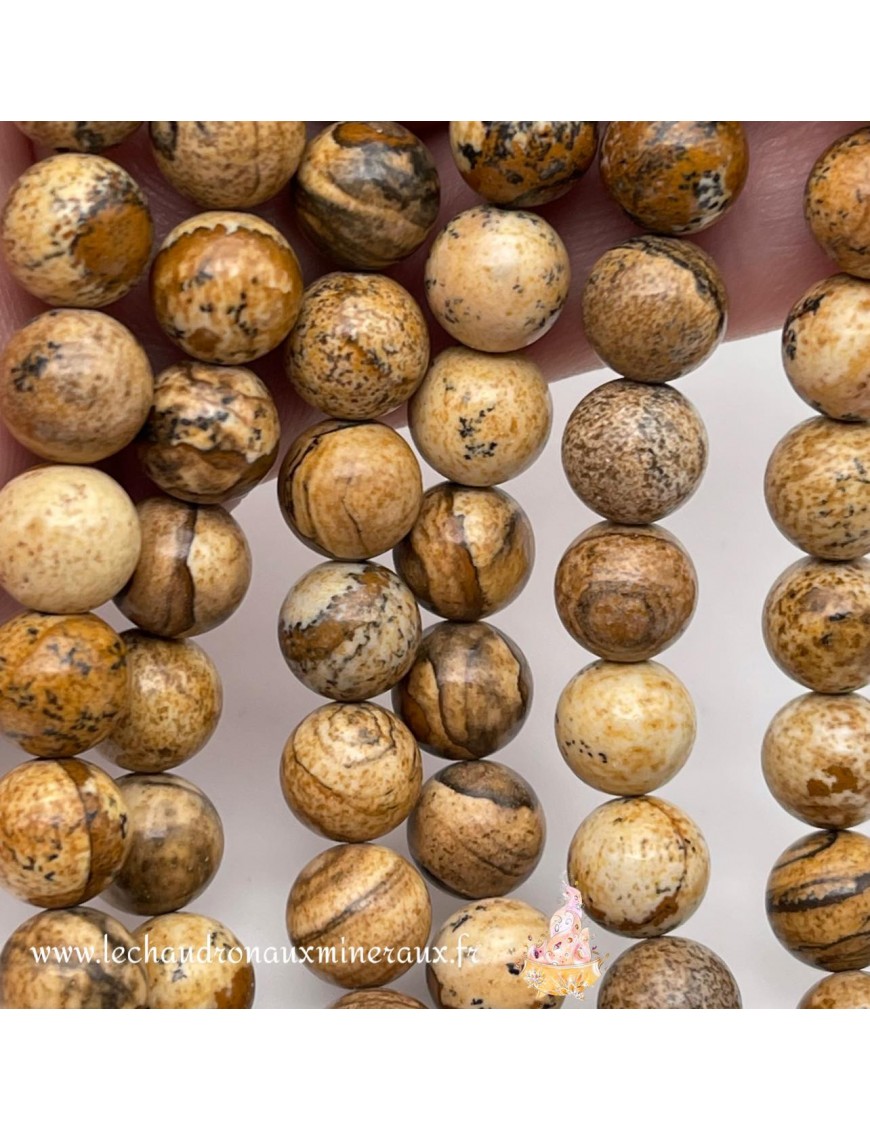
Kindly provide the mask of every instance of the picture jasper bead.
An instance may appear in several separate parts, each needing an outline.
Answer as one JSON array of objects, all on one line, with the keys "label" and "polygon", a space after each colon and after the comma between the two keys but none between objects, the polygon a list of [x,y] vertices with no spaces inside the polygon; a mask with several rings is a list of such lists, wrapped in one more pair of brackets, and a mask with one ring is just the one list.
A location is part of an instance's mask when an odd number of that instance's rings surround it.
[{"label": "picture jasper bead", "polygon": [[350,420],[374,419],[398,408],[412,395],[424,377],[429,361],[429,331],[419,305],[401,285],[386,276],[335,272],[320,278],[305,290],[300,314],[287,342],[284,365],[291,386],[305,402],[329,416]]},{"label": "picture jasper bead", "polygon": [[333,840],[359,842],[378,839],[397,827],[410,813],[419,796],[422,783],[422,763],[416,741],[406,726],[392,713],[373,703],[325,704],[311,713],[296,727],[284,747],[279,774],[284,797],[292,812],[310,829]]},{"label": "picture jasper bead", "polygon": [[394,549],[394,561],[397,571],[424,607],[444,618],[461,621],[474,621],[503,609],[515,599],[527,583],[533,566],[535,549],[532,526],[520,505],[506,493],[495,488],[462,487],[452,483],[440,483],[425,493],[420,512],[409,534]]},{"label": "picture jasper bead", "polygon": [[290,890],[286,918],[290,942],[296,947],[313,947],[313,960],[305,966],[324,980],[349,989],[379,987],[399,977],[411,967],[428,940],[431,923],[431,905],[426,885],[415,867],[392,850],[376,844],[338,845],[318,855],[303,868]]},{"label": "picture jasper bead", "polygon": [[152,267],[151,292],[157,321],[169,338],[189,355],[202,361],[232,365],[245,364],[264,355],[281,344],[295,323],[302,300],[303,284],[299,263],[291,246],[279,231],[260,217],[242,212],[216,211],[195,215],[176,226],[164,240]]},{"label": "picture jasper bead", "polygon": [[294,185],[294,199],[299,225],[312,242],[341,266],[379,270],[407,257],[421,245],[436,221],[440,202],[440,187],[436,165],[426,146],[406,128],[394,122],[340,122],[330,125],[309,142],[303,154]]},{"label": "picture jasper bead", "polygon": [[176,912],[152,918],[139,926],[134,933],[135,944],[140,947],[148,984],[148,1007],[152,1009],[247,1009],[253,1006],[255,987],[255,969],[239,939],[219,921],[199,914]]},{"label": "picture jasper bead", "polygon": [[[28,920],[14,931],[0,953],[0,1009],[113,1009],[146,1007],[148,990],[144,967],[129,956],[136,940],[115,918],[90,908],[77,907],[72,909],[44,911]],[[62,962],[39,962],[36,956],[42,948],[66,948],[71,952],[69,959]],[[99,956],[99,963],[85,959],[89,952]]]},{"label": "picture jasper bead", "polygon": [[549,389],[537,365],[520,354],[495,357],[454,346],[439,354],[409,405],[409,423],[412,437],[422,457],[443,476],[457,483],[469,486],[493,486],[514,477],[527,469],[542,452],[551,431],[552,403]]},{"label": "picture jasper bead", "polygon": [[489,761],[452,763],[428,780],[408,823],[408,841],[411,855],[424,874],[444,891],[469,899],[507,895],[529,877],[540,860],[545,845],[545,818],[540,802],[528,782],[508,767]]},{"label": "picture jasper bead", "polygon": [[0,778],[0,886],[18,898],[41,907],[62,908],[85,902],[102,892],[120,871],[131,846],[127,804],[112,779],[97,767],[80,760],[66,759],[24,763]]},{"label": "picture jasper bead", "polygon": [[269,472],[277,457],[281,431],[278,411],[266,385],[249,369],[184,362],[166,368],[155,380],[153,405],[139,439],[138,450],[144,471],[156,485],[173,497],[193,503],[214,504],[243,496]]},{"label": "picture jasper bead", "polygon": [[0,360],[0,414],[10,432],[22,445],[43,458],[72,464],[92,463],[114,454],[133,440],[147,417],[153,394],[153,375],[147,356],[133,335],[115,319],[94,310],[55,309],[38,316],[12,335]]},{"label": "picture jasper bead", "polygon": [[376,422],[357,422],[326,420],[311,426],[298,436],[285,455],[277,479],[279,504],[286,522],[304,542],[322,554],[339,559],[360,560],[379,555],[395,546],[410,530],[420,510],[423,494],[420,466],[409,444],[390,426]]},{"label": "picture jasper bead", "polygon": [[337,701],[361,701],[384,693],[403,677],[413,664],[421,638],[420,612],[410,591],[392,571],[371,562],[353,563],[322,563],[303,575],[290,590],[280,610],[278,632],[281,652],[293,673],[307,688]]},{"label": "picture jasper bead", "polygon": [[98,153],[107,148],[120,144],[137,130],[142,122],[76,121],[65,122],[51,121],[47,122],[14,122],[20,131],[36,143],[53,149],[89,153]]},{"label": "picture jasper bead", "polygon": [[242,529],[229,513],[219,506],[197,506],[166,498],[156,497],[142,501],[137,508],[142,530],[142,552],[137,566],[127,586],[114,600],[120,611],[144,631],[167,637],[193,636],[209,631],[224,622],[240,605],[249,587],[252,569],[250,550]]},{"label": "picture jasper bead", "polygon": [[801,999],[798,1005],[799,1009],[870,1009],[870,974],[858,971],[847,971],[826,976],[815,984]]},{"label": "picture jasper bead", "polygon": [[106,738],[115,726],[128,701],[130,682],[125,643],[111,627],[94,615],[55,616],[25,611],[0,626],[0,731],[36,757],[65,758],[82,753]]},{"label": "picture jasper bead", "polygon": [[584,909],[594,921],[614,933],[635,938],[660,936],[683,924],[699,907],[708,886],[710,863],[707,845],[699,826],[679,807],[653,796],[613,799],[593,811],[580,825],[571,841],[568,857],[568,882],[582,892]]},{"label": "picture jasper bead", "polygon": [[392,990],[381,989],[352,991],[344,995],[331,1004],[328,1008],[337,1009],[423,1009],[427,1008],[423,1003],[412,997]]},{"label": "picture jasper bead", "polygon": [[870,172],[870,127],[865,127],[838,139],[819,157],[809,175],[805,192],[804,213],[812,234],[823,249],[837,264],[840,269],[861,278],[870,278],[870,217],[867,212],[865,195]]},{"label": "picture jasper bead", "polygon": [[568,547],[557,568],[555,587],[556,607],[563,625],[576,641],[605,660],[628,662],[646,660],[670,646],[682,635],[693,615],[697,597],[696,573],[688,554],[676,538],[662,528],[654,526],[621,526],[604,522],[587,529]]},{"label": "picture jasper bead", "polygon": [[730,970],[718,955],[702,944],[681,937],[668,936],[644,940],[632,946],[617,957],[605,972],[598,990],[597,1009],[738,1009],[742,1007],[739,988]]},{"label": "picture jasper bead", "polygon": [[464,624],[447,622],[434,625],[425,632],[415,659],[406,676],[393,691],[393,706],[423,748],[433,754],[453,760],[475,760],[486,757],[506,745],[520,730],[530,709],[533,689],[532,674],[524,655],[515,643],[488,623]]},{"label": "picture jasper bead", "polygon": [[604,187],[630,217],[642,227],[666,235],[694,234],[712,225],[735,203],[746,181],[750,150],[740,122],[687,122],[611,122],[605,131],[601,146],[600,169]]},{"label": "picture jasper bead", "polygon": [[51,305],[74,307],[102,307],[125,296],[143,276],[150,255],[153,236],[152,216],[140,187],[124,169],[104,157],[76,153],[59,154],[29,167],[12,186],[0,222],[0,236],[7,265],[15,280],[32,295]]},{"label": "picture jasper bead", "polygon": [[541,338],[554,325],[567,299],[571,276],[568,252],[556,231],[541,216],[523,211],[504,211],[490,205],[481,205],[456,215],[439,233],[431,247],[425,268],[424,285],[430,310],[443,329],[462,344],[476,350],[498,353],[520,350]]},{"label": "picture jasper bead", "polygon": [[796,958],[812,966],[834,972],[862,969],[870,964],[870,934],[866,928],[870,918],[870,838],[855,832],[843,831],[824,831],[813,833],[797,841],[778,858],[768,880],[766,900],[768,918],[776,938]]},{"label": "picture jasper bead", "polygon": [[103,900],[121,911],[144,916],[160,915],[181,908],[201,894],[212,881],[220,865],[224,848],[224,834],[219,814],[209,798],[192,783],[174,774],[129,774],[116,782],[129,813],[130,843],[125,862],[111,885],[103,893]]},{"label": "picture jasper bead", "polygon": [[173,188],[202,207],[213,209],[243,209],[252,208],[268,200],[284,188],[297,169],[306,141],[305,123],[300,121],[225,121],[179,122],[150,122],[149,127],[153,156],[160,171]]},{"label": "picture jasper bead", "polygon": [[679,378],[697,368],[713,353],[726,332],[728,299],[724,281],[712,257],[696,246],[683,240],[652,236],[638,236],[605,252],[594,264],[582,293],[583,328],[592,347],[604,363],[626,378],[647,383],[660,383]]}]

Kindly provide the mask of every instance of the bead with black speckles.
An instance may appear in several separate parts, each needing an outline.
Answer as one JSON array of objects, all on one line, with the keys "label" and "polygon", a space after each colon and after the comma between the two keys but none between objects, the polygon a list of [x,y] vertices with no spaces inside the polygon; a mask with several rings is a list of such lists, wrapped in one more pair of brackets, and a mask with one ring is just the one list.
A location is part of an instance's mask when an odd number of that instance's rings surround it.
[{"label": "bead with black speckles", "polygon": [[818,158],[810,173],[805,190],[804,213],[812,234],[826,253],[835,261],[840,269],[860,278],[870,278],[870,214],[867,207],[867,195],[870,182],[870,127],[864,127],[837,140]]}]

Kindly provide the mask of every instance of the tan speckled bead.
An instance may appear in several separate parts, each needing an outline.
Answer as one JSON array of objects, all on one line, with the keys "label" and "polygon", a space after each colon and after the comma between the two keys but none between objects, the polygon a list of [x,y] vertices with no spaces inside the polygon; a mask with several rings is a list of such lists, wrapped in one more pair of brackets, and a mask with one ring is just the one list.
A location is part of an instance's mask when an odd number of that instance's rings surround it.
[{"label": "tan speckled bead", "polygon": [[205,746],[218,724],[222,708],[222,684],[217,668],[205,652],[193,641],[161,639],[136,630],[129,630],[120,637],[126,647],[131,683],[129,698],[109,736],[100,744],[98,752],[109,761],[125,770],[146,773],[159,773],[173,768],[190,759]]},{"label": "tan speckled bead", "polygon": [[328,1008],[335,1009],[423,1009],[428,1008],[423,1003],[414,998],[395,990],[367,990],[352,991],[344,995],[331,1004]]},{"label": "tan speckled bead", "polygon": [[658,383],[676,379],[697,368],[710,356],[725,335],[728,301],[725,284],[713,259],[701,249],[682,240],[642,235],[609,250],[594,263],[582,294],[583,326],[590,343],[602,361],[616,372],[635,381]]},{"label": "tan speckled bead", "polygon": [[379,839],[407,818],[417,801],[422,783],[422,763],[417,744],[407,727],[390,712],[372,702],[322,705],[306,717],[294,730],[284,747],[280,768],[281,787],[289,808],[307,827],[333,840],[357,842]]},{"label": "tan speckled bead", "polygon": [[74,613],[92,610],[114,597],[129,579],[140,556],[141,532],[135,507],[126,492],[109,476],[95,468],[61,465],[47,465],[31,468],[8,482],[0,493],[0,583],[14,599],[31,608],[50,613]]},{"label": "tan speckled bead", "polygon": [[[335,846],[318,855],[301,870],[290,891],[286,914],[287,927],[291,943],[297,947],[313,947],[313,961],[306,964],[307,968],[325,980],[349,989],[381,986],[401,976],[415,963],[418,949],[426,946],[431,925],[431,908],[428,890],[418,871],[408,861],[390,849],[380,845],[363,844]],[[359,959],[358,949],[362,949],[364,960]]]},{"label": "tan speckled bead", "polygon": [[778,858],[768,880],[766,900],[768,918],[776,938],[796,958],[812,966],[834,972],[862,969],[870,964],[870,932],[866,929],[870,918],[870,838],[853,831],[826,831],[813,833],[797,841]]},{"label": "tan speckled bead", "polygon": [[556,572],[555,595],[557,610],[565,628],[584,648],[605,659],[618,662],[645,661],[673,644],[685,630],[694,612],[697,596],[697,580],[690,557],[677,539],[661,527],[651,526],[621,526],[603,522],[586,529],[565,551]]},{"label": "tan speckled bead", "polygon": [[556,708],[555,729],[558,746],[568,766],[587,785],[614,795],[631,796],[652,792],[670,780],[684,765],[692,749],[696,734],[696,714],[692,699],[684,685],[669,669],[653,661],[630,664],[597,661],[578,672],[563,690]]},{"label": "tan speckled bead", "polygon": [[217,920],[199,914],[176,912],[152,918],[139,926],[134,933],[135,942],[142,950],[141,957],[148,981],[148,1007],[152,1009],[247,1009],[253,1006],[255,987],[254,968],[238,938]]},{"label": "tan speckled bead", "polygon": [[80,759],[34,761],[18,766],[0,779],[0,886],[19,898],[46,909],[68,907],[90,900],[105,889],[120,871],[130,849],[130,828],[127,805],[115,783],[104,771]]},{"label": "tan speckled bead", "polygon": [[829,975],[818,982],[805,993],[798,1004],[799,1009],[870,1009],[870,974],[858,971],[848,971]]},{"label": "tan speckled bead", "polygon": [[870,181],[870,127],[865,127],[838,139],[819,157],[810,173],[805,190],[804,213],[812,234],[827,254],[836,261],[839,268],[861,278],[870,278],[870,216],[866,207],[867,186]]},{"label": "tan speckled bead", "polygon": [[531,706],[533,688],[532,673],[520,648],[504,634],[486,622],[468,624],[447,622],[434,625],[425,632],[415,659],[406,676],[393,690],[393,707],[427,752],[449,759],[473,761],[493,753],[508,743],[520,730]]},{"label": "tan speckled bead", "polygon": [[507,212],[490,205],[481,205],[456,215],[434,240],[425,267],[424,285],[431,312],[445,331],[464,345],[476,350],[498,353],[520,350],[541,338],[554,325],[567,299],[571,276],[569,255],[557,232],[537,214],[521,211]]},{"label": "tan speckled bead", "polygon": [[130,682],[125,645],[115,631],[99,618],[91,614],[58,616],[25,611],[0,626],[0,730],[29,753],[39,757],[70,757],[84,752],[104,739],[111,732],[128,701]]},{"label": "tan speckled bead", "polygon": [[495,357],[454,346],[439,354],[409,405],[409,421],[412,437],[422,457],[444,477],[467,486],[492,486],[519,475],[538,457],[547,441],[552,424],[552,403],[549,390],[536,364],[519,354]]},{"label": "tan speckled bead", "polygon": [[215,504],[243,496],[269,472],[277,457],[281,431],[278,411],[266,385],[249,369],[184,362],[169,367],[157,376],[154,386],[154,402],[137,445],[143,468],[153,483],[174,497],[192,503]]},{"label": "tan speckled bead", "polygon": [[570,485],[579,498],[590,508],[611,521],[638,525],[655,522],[676,510],[693,495],[700,482],[707,464],[707,434],[702,420],[692,403],[676,390],[668,386],[618,380],[603,384],[586,395],[573,411],[564,429],[561,451],[563,468]]},{"label": "tan speckled bead", "polygon": [[282,234],[265,220],[248,213],[218,211],[199,214],[180,223],[165,238],[152,267],[151,290],[157,320],[171,340],[190,355],[202,361],[236,365],[254,361],[278,346],[293,327],[302,301],[303,282],[296,254]]},{"label": "tan speckled bead", "polygon": [[614,933],[635,938],[659,937],[684,923],[700,905],[708,885],[710,865],[708,846],[697,824],[678,807],[655,796],[646,796],[611,800],[593,811],[580,825],[571,841],[568,857],[568,882],[583,893],[584,908],[593,920]]},{"label": "tan speckled bead", "polygon": [[322,277],[306,289],[299,316],[286,344],[285,365],[290,384],[304,401],[329,416],[350,420],[374,419],[399,407],[411,396],[424,378],[429,360],[429,331],[419,305],[401,285],[386,276],[335,272]]},{"label": "tan speckled bead", "polygon": [[361,560],[379,555],[395,546],[410,530],[420,510],[423,494],[420,466],[409,444],[390,426],[376,422],[355,422],[326,420],[309,427],[298,435],[284,457],[277,478],[278,499],[285,521],[300,538],[323,555],[346,560]]},{"label": "tan speckled bead", "polygon": [[36,143],[53,149],[97,153],[105,149],[119,144],[137,130],[141,121],[47,121],[43,122],[18,122],[14,123],[26,136]]},{"label": "tan speckled bead", "polygon": [[128,584],[114,600],[121,612],[143,630],[160,636],[173,637],[198,635],[221,625],[240,605],[250,585],[252,567],[250,551],[241,526],[220,506],[201,507],[166,498],[156,497],[141,502],[137,508],[142,530],[142,550],[138,565]]},{"label": "tan speckled bead", "polygon": [[128,810],[130,823],[129,850],[123,866],[113,882],[103,893],[103,899],[117,909],[139,915],[159,915],[179,909],[200,895],[210,884],[220,865],[224,848],[224,834],[219,814],[209,798],[191,782],[174,774],[131,774],[117,780],[117,784]]},{"label": "tan speckled bead", "polygon": [[50,310],[27,323],[11,337],[0,360],[0,414],[12,435],[31,451],[44,458],[66,463],[92,463],[114,454],[132,441],[147,417],[153,394],[153,377],[147,355],[131,333],[116,320],[95,310]]},{"label": "tan speckled bead", "polygon": [[75,307],[102,307],[119,299],[134,287],[146,269],[154,232],[149,208],[141,189],[124,169],[103,157],[70,153],[53,156],[28,168],[12,186],[0,222],[3,250],[9,270],[22,287],[48,304]]},{"label": "tan speckled bead", "polygon": [[[8,939],[0,955],[0,1009],[113,1009],[146,1007],[148,987],[143,965],[131,958],[129,952],[136,945],[132,935],[115,919],[94,909],[78,907],[68,910],[45,911],[26,921]],[[69,961],[44,963],[36,960],[33,950],[46,947],[78,948],[80,957],[89,951],[100,956],[100,963],[84,961],[73,952]]]},{"label": "tan speckled bead", "polygon": [[408,823],[408,841],[411,855],[424,874],[443,890],[466,899],[502,896],[515,889],[531,875],[543,854],[546,830],[543,809],[531,786],[518,773],[494,761],[459,762],[448,766],[428,780]]},{"label": "tan speckled bead", "polygon": [[416,656],[421,634],[420,614],[412,594],[396,575],[378,564],[366,563],[323,563],[304,574],[289,592],[281,608],[278,627],[279,645],[291,672],[312,690],[337,701],[361,701],[385,693],[408,672]]},{"label": "tan speckled bead", "polygon": [[149,122],[149,130],[154,158],[162,174],[177,191],[202,207],[214,209],[247,209],[262,204],[284,188],[297,169],[306,141],[305,123],[300,121],[219,121],[179,122]]},{"label": "tan speckled bead", "polygon": [[846,563],[825,562],[806,557],[789,566],[774,583],[765,602],[762,625],[765,643],[773,660],[791,678],[817,692],[835,694],[857,690],[870,681],[870,564],[862,559]]},{"label": "tan speckled bead", "polygon": [[548,936],[548,919],[542,912],[516,899],[493,898],[460,906],[443,925],[433,941],[431,948],[444,947],[444,961],[431,961],[427,967],[427,984],[437,1007],[454,1009],[485,1008],[503,1009],[560,1008],[565,998],[548,995],[538,1000],[535,990],[521,975],[530,944]]},{"label": "tan speckled bead", "polygon": [[597,1009],[738,1009],[742,1007],[739,988],[730,970],[717,954],[702,944],[680,937],[669,936],[644,940],[628,948],[608,967],[599,986]]}]

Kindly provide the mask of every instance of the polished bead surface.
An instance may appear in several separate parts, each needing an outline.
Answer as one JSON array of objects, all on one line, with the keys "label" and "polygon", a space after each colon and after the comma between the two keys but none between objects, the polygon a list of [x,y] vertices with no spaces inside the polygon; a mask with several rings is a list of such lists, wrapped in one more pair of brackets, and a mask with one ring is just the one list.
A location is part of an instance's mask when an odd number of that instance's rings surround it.
[{"label": "polished bead surface", "polygon": [[710,948],[688,939],[672,936],[642,940],[625,951],[606,969],[598,990],[597,1009],[738,1009],[742,1007],[739,988],[729,968]]},{"label": "polished bead surface", "polygon": [[148,1007],[152,1009],[249,1009],[254,1004],[255,974],[253,964],[236,936],[219,921],[200,914],[176,912],[153,918],[140,925],[134,932],[135,943],[141,948],[143,965],[148,979]]},{"label": "polished bead surface", "polygon": [[98,153],[105,149],[119,144],[135,132],[142,123],[137,121],[46,121],[42,122],[18,122],[14,123],[26,136],[36,143],[53,149],[89,153]]},{"label": "polished bead surface", "polygon": [[849,971],[829,975],[818,982],[805,993],[798,1004],[799,1009],[870,1009],[870,974],[858,971]]},{"label": "polished bead surface", "polygon": [[812,234],[826,253],[835,261],[840,269],[860,278],[870,278],[870,218],[866,206],[867,185],[870,180],[870,127],[864,127],[835,141],[818,159],[810,172],[805,191],[804,212]]},{"label": "polished bead surface", "polygon": [[423,1003],[412,997],[397,991],[382,989],[352,991],[344,995],[331,1004],[328,1008],[341,1009],[422,1009],[427,1008]]}]

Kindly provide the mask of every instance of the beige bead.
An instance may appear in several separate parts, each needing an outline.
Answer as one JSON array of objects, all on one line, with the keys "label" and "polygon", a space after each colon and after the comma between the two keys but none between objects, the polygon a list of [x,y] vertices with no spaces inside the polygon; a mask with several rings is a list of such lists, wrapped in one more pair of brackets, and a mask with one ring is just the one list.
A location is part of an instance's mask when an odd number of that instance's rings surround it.
[{"label": "beige bead", "polygon": [[865,196],[870,175],[870,127],[865,127],[838,139],[819,157],[810,173],[805,190],[804,213],[812,233],[825,252],[835,261],[840,269],[862,278],[870,278],[870,217],[867,212]]},{"label": "beige bead", "polygon": [[331,1004],[328,1008],[339,1009],[421,1009],[427,1008],[423,1003],[414,998],[396,991],[383,990],[366,990],[352,991],[344,995]]},{"label": "beige bead", "polygon": [[630,796],[652,792],[670,780],[684,765],[692,749],[696,734],[696,713],[690,694],[680,680],[664,666],[653,661],[630,664],[597,661],[577,673],[562,691],[556,710],[555,728],[558,746],[569,767],[587,785],[611,794]]},{"label": "beige bead", "polygon": [[177,912],[150,919],[136,929],[134,936],[148,981],[148,1007],[152,1009],[247,1009],[253,1006],[255,987],[255,975],[253,965],[238,938],[217,920],[198,914]]},{"label": "beige bead", "polygon": [[522,211],[507,212],[489,205],[481,205],[456,215],[435,238],[426,263],[424,281],[429,308],[444,330],[464,345],[476,350],[498,353],[516,351],[537,341],[554,325],[566,301],[571,279],[569,254],[556,231],[538,215]]},{"label": "beige bead", "polygon": [[0,414],[9,430],[21,444],[41,457],[66,463],[92,463],[114,454],[133,440],[147,417],[153,394],[153,376],[146,354],[132,334],[116,320],[95,310],[50,310],[27,323],[11,337],[0,360]]},{"label": "beige bead", "polygon": [[600,984],[597,1001],[598,1009],[738,1009],[742,1007],[739,988],[729,968],[712,950],[702,944],[681,937],[668,936],[648,939],[629,947],[608,967]]},{"label": "beige bead", "polygon": [[124,121],[100,121],[70,122],[50,121],[48,122],[18,122],[14,123],[27,137],[37,143],[54,149],[96,153],[121,143],[137,130],[142,122]]},{"label": "beige bead", "polygon": [[709,852],[701,830],[684,811],[656,796],[612,800],[593,811],[580,825],[571,842],[568,857],[568,882],[583,893],[584,907],[592,919],[612,932],[634,938],[657,937],[681,925],[695,912],[706,892],[710,870]]},{"label": "beige bead", "polygon": [[422,763],[417,744],[407,727],[392,713],[373,703],[326,704],[308,715],[292,733],[283,750],[280,768],[281,787],[289,808],[307,827],[336,841],[361,842],[381,838],[404,821],[414,807],[422,786]]},{"label": "beige bead", "polygon": [[496,357],[453,346],[439,354],[409,405],[409,421],[412,437],[422,457],[444,477],[468,486],[492,486],[519,475],[538,457],[547,441],[552,424],[552,403],[549,390],[536,364],[519,354]]},{"label": "beige bead", "polygon": [[797,1006],[801,1009],[870,1009],[870,974],[858,971],[850,971],[829,975],[818,982],[805,993]]},{"label": "beige bead", "polygon": [[92,610],[114,597],[130,578],[140,556],[141,532],[135,507],[126,492],[109,476],[95,468],[58,465],[34,467],[8,482],[0,493],[0,583],[15,600],[30,608],[53,613],[74,613]]}]

